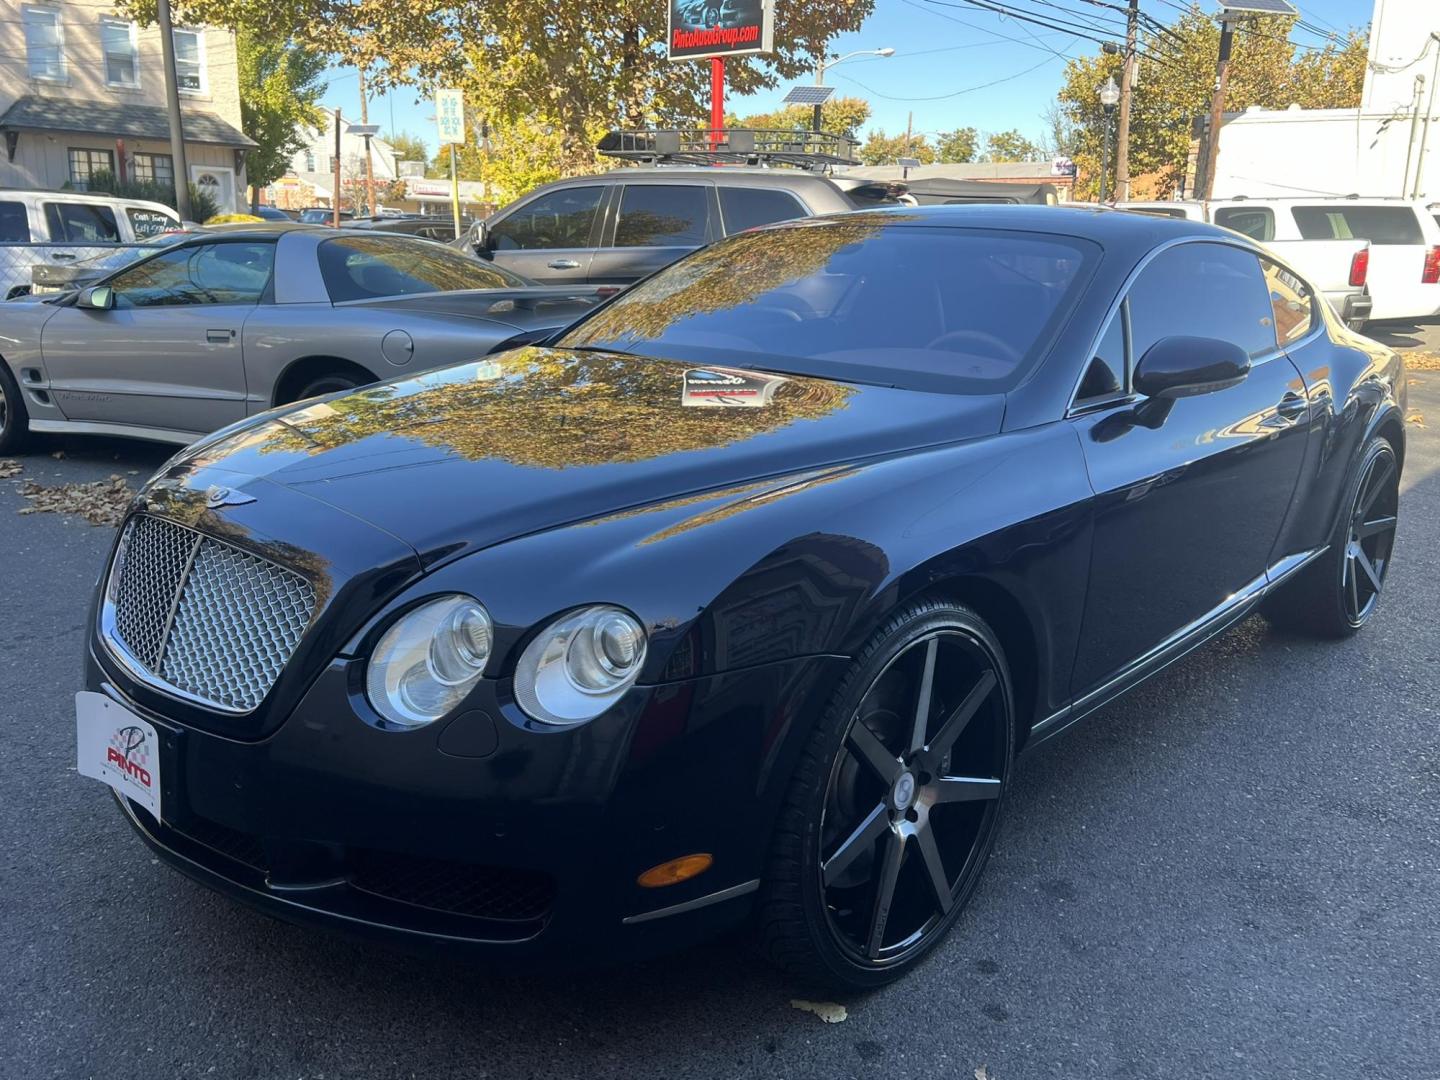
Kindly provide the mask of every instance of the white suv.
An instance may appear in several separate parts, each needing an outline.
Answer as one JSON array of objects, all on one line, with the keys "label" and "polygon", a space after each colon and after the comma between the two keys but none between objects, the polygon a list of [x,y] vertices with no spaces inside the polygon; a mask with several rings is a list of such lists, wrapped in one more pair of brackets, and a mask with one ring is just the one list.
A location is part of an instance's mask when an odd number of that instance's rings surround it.
[{"label": "white suv", "polygon": [[47,264],[67,265],[97,255],[116,244],[133,244],[181,226],[177,213],[169,207],[156,202],[77,192],[0,189],[0,296],[8,298],[29,292],[32,267]]}]

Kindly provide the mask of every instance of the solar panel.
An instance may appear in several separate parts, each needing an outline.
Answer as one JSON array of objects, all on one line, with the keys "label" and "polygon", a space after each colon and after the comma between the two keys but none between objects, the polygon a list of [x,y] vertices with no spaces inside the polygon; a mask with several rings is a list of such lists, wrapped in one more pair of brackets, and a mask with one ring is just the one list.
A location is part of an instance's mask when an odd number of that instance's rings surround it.
[{"label": "solar panel", "polygon": [[1222,0],[1221,6],[1222,14],[1258,14],[1281,15],[1298,15],[1298,10],[1287,0]]},{"label": "solar panel", "polygon": [[791,88],[782,101],[787,104],[810,105],[817,105],[825,103],[835,92],[835,87],[821,86],[798,85]]}]

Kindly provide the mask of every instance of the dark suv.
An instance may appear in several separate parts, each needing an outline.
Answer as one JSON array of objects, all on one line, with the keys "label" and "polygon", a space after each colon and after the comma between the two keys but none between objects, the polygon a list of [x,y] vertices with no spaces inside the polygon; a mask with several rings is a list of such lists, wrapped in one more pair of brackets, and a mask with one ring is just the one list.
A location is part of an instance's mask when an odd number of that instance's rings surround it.
[{"label": "dark suv", "polygon": [[883,181],[786,168],[680,166],[623,168],[604,174],[573,178],[543,186],[476,225],[456,244],[525,277],[544,283],[628,284],[646,276],[696,248],[745,229],[782,220],[851,210],[893,201],[893,186]]}]

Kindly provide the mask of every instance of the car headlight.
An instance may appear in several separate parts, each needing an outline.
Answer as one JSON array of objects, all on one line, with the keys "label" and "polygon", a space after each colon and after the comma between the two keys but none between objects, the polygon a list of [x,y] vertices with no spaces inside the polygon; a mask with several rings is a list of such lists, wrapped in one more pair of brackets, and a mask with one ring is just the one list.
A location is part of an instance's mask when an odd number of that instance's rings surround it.
[{"label": "car headlight", "polygon": [[483,606],[469,596],[455,594],[433,600],[407,613],[385,633],[367,663],[366,688],[371,705],[386,719],[403,728],[417,728],[436,721],[457,706],[481,676],[491,653],[494,624]]},{"label": "car headlight", "polygon": [[632,615],[613,606],[593,606],[568,613],[543,630],[521,655],[515,674],[515,700],[531,718],[553,725],[574,725],[594,718],[617,701],[638,677],[646,655],[647,641],[644,629]]}]

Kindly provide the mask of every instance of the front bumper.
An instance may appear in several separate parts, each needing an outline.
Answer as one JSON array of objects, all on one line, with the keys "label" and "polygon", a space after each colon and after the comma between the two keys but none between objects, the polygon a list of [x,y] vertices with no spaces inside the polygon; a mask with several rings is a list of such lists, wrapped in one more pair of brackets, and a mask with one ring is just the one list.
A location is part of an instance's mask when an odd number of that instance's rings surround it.
[{"label": "front bumper", "polygon": [[[566,965],[633,957],[692,944],[746,918],[763,871],[771,828],[802,739],[795,737],[838,678],[844,661],[830,656],[806,658],[636,690],[598,721],[567,731],[534,730],[495,696],[434,731],[382,732],[356,715],[353,661],[338,660],[320,677],[286,721],[262,741],[242,742],[184,725],[130,700],[90,654],[85,683],[154,723],[161,740],[164,823],[124,801],[125,816],[158,856],[196,880],[277,917],[415,948],[466,946],[493,955],[561,958]],[[651,866],[696,851],[714,856],[712,869],[689,881],[662,889],[642,889],[635,878]]]}]

